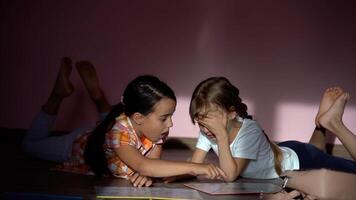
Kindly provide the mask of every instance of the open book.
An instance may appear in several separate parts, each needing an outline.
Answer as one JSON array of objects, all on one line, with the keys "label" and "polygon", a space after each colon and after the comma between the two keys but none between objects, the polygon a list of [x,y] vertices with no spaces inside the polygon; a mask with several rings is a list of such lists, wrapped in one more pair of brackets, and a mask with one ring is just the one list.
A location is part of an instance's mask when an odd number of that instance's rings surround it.
[{"label": "open book", "polygon": [[176,188],[154,187],[144,187],[140,188],[132,187],[123,187],[106,186],[102,187],[95,187],[96,192],[97,196],[95,197],[98,199],[142,199],[159,200],[157,199],[166,200],[188,200],[192,199],[197,200],[201,200],[203,199],[197,191],[191,189],[185,188]]},{"label": "open book", "polygon": [[282,190],[281,186],[274,183],[268,182],[234,182],[230,183],[189,183],[183,184],[188,187],[211,195],[217,195],[238,194],[247,194],[268,193],[274,193],[278,192]]}]

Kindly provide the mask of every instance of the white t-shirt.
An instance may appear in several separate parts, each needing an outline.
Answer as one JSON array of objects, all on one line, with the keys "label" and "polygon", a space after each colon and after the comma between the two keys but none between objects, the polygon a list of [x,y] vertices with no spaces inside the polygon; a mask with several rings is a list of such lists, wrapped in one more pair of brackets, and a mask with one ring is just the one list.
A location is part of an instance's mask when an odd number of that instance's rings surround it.
[{"label": "white t-shirt", "polygon": [[[267,139],[262,130],[259,126],[256,121],[248,119],[239,118],[239,121],[243,123],[236,137],[230,145],[230,149],[233,157],[236,158],[243,158],[251,160],[240,176],[248,178],[253,178],[266,179],[279,177],[274,168],[274,156],[270,144]],[[282,171],[289,170],[294,170],[299,169],[299,160],[297,154],[291,149],[287,147],[278,147],[282,150],[283,156],[282,167]],[[218,155],[218,146],[216,141],[210,139],[204,134],[201,131],[196,145],[195,147],[207,152],[212,148],[214,152]]]}]

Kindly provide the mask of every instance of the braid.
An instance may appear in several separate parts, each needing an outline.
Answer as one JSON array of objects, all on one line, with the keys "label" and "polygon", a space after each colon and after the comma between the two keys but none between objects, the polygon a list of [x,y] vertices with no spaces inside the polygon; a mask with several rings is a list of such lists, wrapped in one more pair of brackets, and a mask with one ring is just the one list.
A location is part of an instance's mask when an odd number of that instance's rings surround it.
[{"label": "braid", "polygon": [[242,103],[242,101],[240,97],[238,95],[237,99],[237,103],[236,107],[238,114],[241,118],[245,118],[252,119],[252,116],[248,114],[247,110],[248,108],[246,104],[244,103]]},{"label": "braid", "polygon": [[247,111],[248,108],[246,104],[242,102],[242,100],[239,96],[239,89],[229,82],[228,81],[230,89],[231,91],[232,89],[232,95],[234,95],[236,100],[235,103],[236,111],[241,118],[247,118],[252,119],[252,116],[249,115]]},{"label": "braid", "polygon": [[282,171],[282,168],[283,154],[281,150],[278,145],[271,141],[268,136],[263,129],[263,132],[267,140],[268,141],[273,152],[275,165],[274,166],[275,170],[278,175],[281,175]]}]

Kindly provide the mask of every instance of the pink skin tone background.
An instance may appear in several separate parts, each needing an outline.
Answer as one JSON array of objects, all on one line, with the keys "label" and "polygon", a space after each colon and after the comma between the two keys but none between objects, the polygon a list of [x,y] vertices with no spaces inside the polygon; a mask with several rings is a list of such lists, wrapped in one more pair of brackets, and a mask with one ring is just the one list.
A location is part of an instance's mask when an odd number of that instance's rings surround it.
[{"label": "pink skin tone background", "polygon": [[[56,77],[61,56],[70,56],[74,61],[85,59],[92,61],[96,67],[102,87],[111,103],[118,102],[126,84],[136,76],[142,74],[153,74],[158,76],[169,84],[176,92],[178,103],[170,136],[195,138],[198,134],[198,127],[194,127],[190,121],[188,111],[190,97],[195,86],[202,80],[211,76],[225,76],[240,89],[241,95],[249,109],[273,140],[295,139],[307,142],[314,127],[314,119],[323,90],[329,86],[340,85],[352,94],[356,96],[356,40],[355,36],[356,28],[355,5],[350,1],[297,1],[243,1],[177,1],[173,3],[168,1],[74,1],[15,1],[1,1],[0,12],[0,42],[1,46],[0,61],[0,127],[26,129],[42,104],[46,101]],[[65,131],[85,125],[93,125],[98,120],[95,108],[88,96],[78,74],[74,68],[71,78],[76,91],[63,102],[55,129]],[[356,133],[356,101],[352,98],[346,108],[344,120],[352,131]]]}]

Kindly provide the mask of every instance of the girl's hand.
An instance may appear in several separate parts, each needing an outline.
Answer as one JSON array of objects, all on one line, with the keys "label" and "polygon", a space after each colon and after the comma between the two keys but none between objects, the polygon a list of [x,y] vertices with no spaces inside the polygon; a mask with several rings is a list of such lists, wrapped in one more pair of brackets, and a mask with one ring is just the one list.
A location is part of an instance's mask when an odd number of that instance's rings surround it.
[{"label": "girl's hand", "polygon": [[292,200],[296,198],[301,196],[302,195],[299,191],[295,190],[294,190],[290,192],[289,193],[284,191],[279,192],[271,194],[266,194],[260,193],[260,199],[271,200]]},{"label": "girl's hand", "polygon": [[163,177],[162,179],[165,184],[173,182],[174,182],[179,178],[176,176],[172,176],[168,177]]},{"label": "girl's hand", "polygon": [[210,111],[208,112],[206,116],[200,119],[197,119],[197,122],[206,128],[213,134],[218,138],[221,136],[227,136],[227,124],[228,120],[227,113],[221,109],[216,109],[218,110]]},{"label": "girl's hand", "polygon": [[138,173],[135,173],[129,177],[130,182],[132,183],[134,187],[140,187],[144,186],[147,187],[151,186],[153,182],[151,178],[149,177],[143,176]]},{"label": "girl's hand", "polygon": [[214,179],[225,180],[227,177],[224,171],[218,167],[212,164],[196,164],[196,166],[194,170],[193,175],[198,176],[198,175],[202,175],[205,178],[210,179]]},{"label": "girl's hand", "polygon": [[313,200],[317,200],[317,198],[313,196],[306,194],[297,190],[293,190],[289,192],[283,191],[277,193],[271,194],[266,194],[260,193],[260,199],[271,200],[291,200],[298,199]]}]

